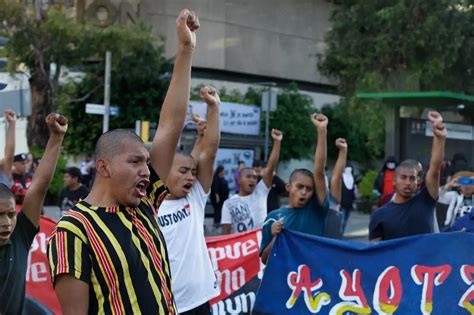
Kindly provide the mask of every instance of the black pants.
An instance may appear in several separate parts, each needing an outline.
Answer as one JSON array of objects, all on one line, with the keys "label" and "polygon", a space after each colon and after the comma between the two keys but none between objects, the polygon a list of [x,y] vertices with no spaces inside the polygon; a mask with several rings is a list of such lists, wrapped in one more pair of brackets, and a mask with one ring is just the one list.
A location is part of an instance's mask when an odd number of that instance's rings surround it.
[{"label": "black pants", "polygon": [[182,315],[209,315],[211,314],[211,310],[209,302],[206,302],[206,303],[199,306],[195,308],[185,312],[179,313]]},{"label": "black pants", "polygon": [[212,205],[214,209],[214,224],[220,224],[221,222],[222,209],[223,205],[223,201],[222,201],[218,203],[212,203]]}]

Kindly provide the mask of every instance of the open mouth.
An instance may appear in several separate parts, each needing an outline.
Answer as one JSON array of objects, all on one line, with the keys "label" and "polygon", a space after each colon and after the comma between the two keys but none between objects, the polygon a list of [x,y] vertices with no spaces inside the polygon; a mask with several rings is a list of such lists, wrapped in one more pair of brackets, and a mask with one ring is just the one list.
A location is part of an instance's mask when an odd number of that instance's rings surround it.
[{"label": "open mouth", "polygon": [[0,232],[0,239],[6,239],[10,236],[11,232],[7,231],[3,231],[5,232]]},{"label": "open mouth", "polygon": [[136,188],[137,194],[141,197],[147,196],[146,195],[146,190],[149,184],[149,181],[147,180],[144,180],[140,181],[136,184]]},{"label": "open mouth", "polygon": [[192,188],[193,184],[192,183],[188,183],[183,186],[185,192],[189,192]]}]

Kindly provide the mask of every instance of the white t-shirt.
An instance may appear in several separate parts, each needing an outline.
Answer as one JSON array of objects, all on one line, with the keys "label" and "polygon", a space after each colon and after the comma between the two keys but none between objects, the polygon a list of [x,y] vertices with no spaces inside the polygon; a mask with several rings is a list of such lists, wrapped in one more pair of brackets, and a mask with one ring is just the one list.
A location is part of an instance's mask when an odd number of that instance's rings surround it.
[{"label": "white t-shirt", "polygon": [[263,180],[260,180],[257,185],[253,193],[247,196],[239,196],[238,194],[234,195],[225,201],[223,205],[222,212],[221,224],[232,224],[232,233],[237,233],[253,229],[262,226],[267,215],[267,199],[270,188],[266,186]]},{"label": "white t-shirt", "polygon": [[220,294],[213,268],[208,255],[204,234],[204,227],[205,206],[209,193],[205,193],[200,183],[196,180],[190,193],[184,198],[177,200],[164,200],[161,204],[158,213],[158,221],[166,242],[171,270],[172,280],[172,289],[179,313],[185,312],[203,304]]}]

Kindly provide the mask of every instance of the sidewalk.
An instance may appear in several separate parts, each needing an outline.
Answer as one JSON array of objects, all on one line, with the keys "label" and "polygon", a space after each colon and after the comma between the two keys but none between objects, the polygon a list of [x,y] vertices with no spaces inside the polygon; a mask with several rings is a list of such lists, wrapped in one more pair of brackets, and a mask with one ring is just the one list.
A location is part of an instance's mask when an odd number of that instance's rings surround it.
[{"label": "sidewalk", "polygon": [[343,238],[346,240],[365,242],[368,242],[368,235],[369,233],[368,228],[370,219],[370,215],[368,214],[356,211],[352,211],[350,215]]}]

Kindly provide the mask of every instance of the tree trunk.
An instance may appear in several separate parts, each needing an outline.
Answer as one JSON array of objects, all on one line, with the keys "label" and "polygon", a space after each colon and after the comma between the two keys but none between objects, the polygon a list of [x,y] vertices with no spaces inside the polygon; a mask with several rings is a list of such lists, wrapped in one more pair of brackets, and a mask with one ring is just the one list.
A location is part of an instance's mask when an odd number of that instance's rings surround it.
[{"label": "tree trunk", "polygon": [[30,84],[32,100],[32,113],[28,120],[27,133],[27,139],[29,147],[35,146],[41,148],[45,148],[49,136],[49,132],[45,120],[46,116],[51,112],[53,107],[52,102],[52,95],[51,86],[49,80],[49,65],[44,67],[48,71],[35,71],[29,80]]}]

